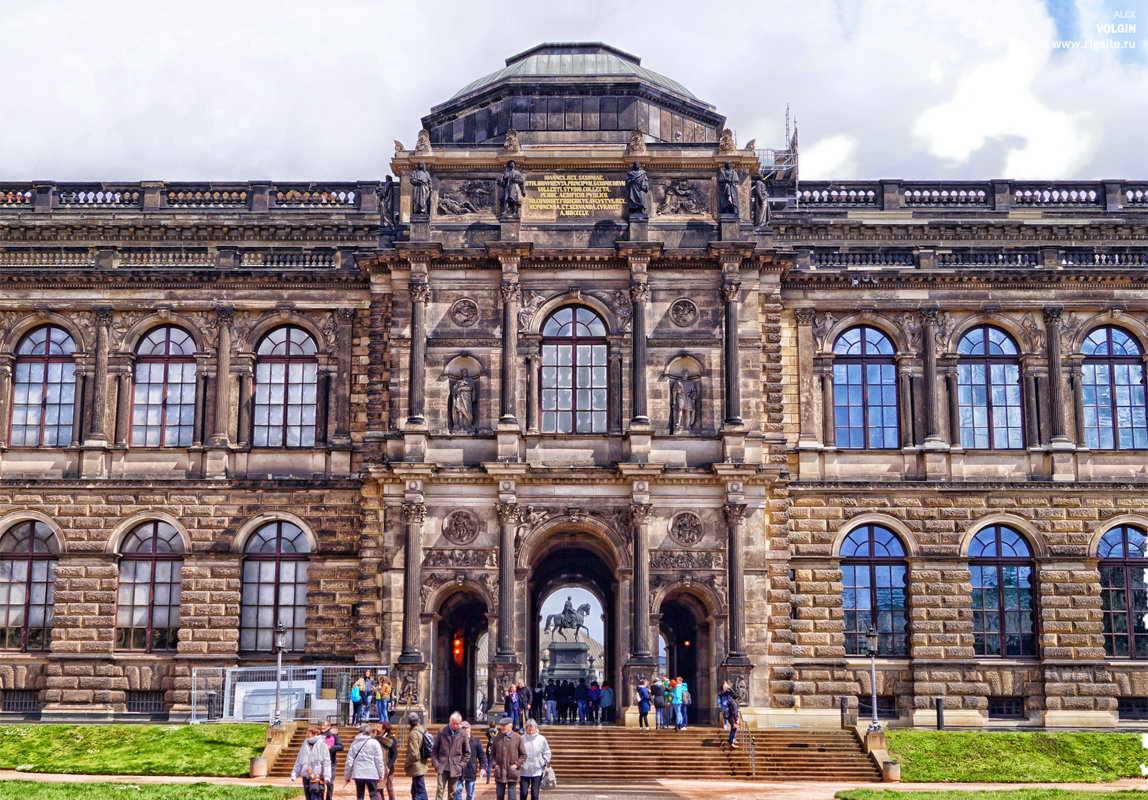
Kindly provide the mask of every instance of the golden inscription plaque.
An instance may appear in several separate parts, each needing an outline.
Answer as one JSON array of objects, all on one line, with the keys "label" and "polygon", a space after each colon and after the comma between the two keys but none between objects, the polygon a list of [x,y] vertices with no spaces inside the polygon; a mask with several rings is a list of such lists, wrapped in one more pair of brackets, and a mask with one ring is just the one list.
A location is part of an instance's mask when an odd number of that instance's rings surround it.
[{"label": "golden inscription plaque", "polygon": [[545,173],[538,177],[531,177],[526,180],[525,210],[534,216],[575,217],[621,217],[625,202],[625,180],[601,174],[579,173],[574,174],[556,173]]}]

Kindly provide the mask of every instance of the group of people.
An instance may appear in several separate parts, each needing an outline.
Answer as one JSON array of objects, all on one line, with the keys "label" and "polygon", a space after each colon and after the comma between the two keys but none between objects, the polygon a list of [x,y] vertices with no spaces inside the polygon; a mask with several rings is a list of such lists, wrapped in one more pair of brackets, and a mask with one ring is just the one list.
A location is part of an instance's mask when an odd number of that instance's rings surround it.
[{"label": "group of people", "polygon": [[358,725],[369,720],[371,711],[374,710],[379,722],[388,722],[392,701],[393,688],[388,676],[382,674],[377,681],[369,669],[352,684],[349,698],[352,708],[352,725]]},{"label": "group of people", "polygon": [[[410,712],[406,720],[408,731],[404,759],[405,773],[411,777],[411,800],[429,800],[424,778],[432,765],[437,777],[436,800],[473,800],[477,779],[485,772],[487,784],[494,778],[497,800],[512,800],[517,785],[520,800],[537,800],[551,760],[551,750],[535,719],[525,719],[522,733],[516,732],[509,716],[490,723],[484,743],[457,711],[432,738],[416,712]],[[344,785],[354,780],[357,800],[390,800],[395,800],[393,777],[399,746],[389,721],[376,724],[360,723],[359,732],[346,750]],[[297,755],[291,774],[292,781],[302,778],[306,800],[332,800],[338,755],[345,748],[337,731],[325,721],[307,728],[307,737]]]},{"label": "group of people", "polygon": [[515,729],[522,731],[525,720],[539,714],[545,724],[589,724],[600,725],[614,721],[614,715],[617,703],[615,693],[608,682],[591,681],[588,685],[585,678],[581,678],[576,685],[573,681],[549,679],[545,686],[540,685],[531,690],[521,681],[508,687],[504,693],[504,713],[510,718]]},{"label": "group of people", "polygon": [[655,709],[655,723],[658,729],[667,729],[672,727],[676,730],[686,729],[688,724],[688,710],[693,701],[686,682],[681,676],[672,679],[664,673],[661,677],[656,677],[652,685],[645,680],[641,681],[635,692],[635,699],[639,714],[639,728],[649,730],[648,714],[651,707]]}]

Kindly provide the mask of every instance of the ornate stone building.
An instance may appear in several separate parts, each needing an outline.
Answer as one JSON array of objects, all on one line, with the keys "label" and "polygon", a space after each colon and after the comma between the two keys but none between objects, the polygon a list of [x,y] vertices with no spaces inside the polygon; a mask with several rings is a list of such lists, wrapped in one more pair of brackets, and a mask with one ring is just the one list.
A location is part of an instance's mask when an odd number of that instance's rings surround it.
[{"label": "ornate stone building", "polygon": [[151,704],[187,716],[193,668],[271,663],[275,625],[285,624],[288,663],[392,663],[401,698],[439,718],[457,706],[471,711],[479,638],[488,633],[492,683],[538,676],[540,603],[554,588],[577,583],[599,597],[605,612],[604,674],[624,690],[656,667],[660,636],[672,671],[687,676],[701,712],[726,678],[741,692],[758,724],[837,725],[839,700],[869,702],[865,631],[879,629],[878,708],[902,724],[932,725],[938,696],[952,724],[1113,725],[1148,713],[1145,531],[1148,527],[1145,355],[1148,350],[1148,182],[797,182],[797,134],[775,152],[736,145],[716,109],[629,55],[603,45],[540,45],[430,111],[413,151],[398,142],[387,181],[355,184],[0,184],[0,630],[0,683],[5,711],[59,719],[122,716]]}]

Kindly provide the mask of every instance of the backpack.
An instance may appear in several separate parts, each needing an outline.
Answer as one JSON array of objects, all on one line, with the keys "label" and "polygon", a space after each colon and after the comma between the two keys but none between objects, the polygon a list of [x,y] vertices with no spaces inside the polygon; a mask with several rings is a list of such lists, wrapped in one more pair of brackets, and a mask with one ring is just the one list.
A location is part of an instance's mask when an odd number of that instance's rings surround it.
[{"label": "backpack", "polygon": [[428,761],[431,757],[434,745],[434,739],[429,733],[424,730],[420,746],[419,757],[421,761]]},{"label": "backpack", "polygon": [[361,702],[361,694],[360,690],[358,686],[354,686],[351,690],[350,697],[351,701],[356,703]]},{"label": "backpack", "polygon": [[683,705],[691,705],[691,697],[689,691],[685,690],[683,693]]}]

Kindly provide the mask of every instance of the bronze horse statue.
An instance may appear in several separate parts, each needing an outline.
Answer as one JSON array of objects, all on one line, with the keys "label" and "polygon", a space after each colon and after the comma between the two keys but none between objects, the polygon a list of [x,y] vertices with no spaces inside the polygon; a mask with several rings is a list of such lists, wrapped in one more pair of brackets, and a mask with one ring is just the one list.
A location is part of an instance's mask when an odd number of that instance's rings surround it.
[{"label": "bronze horse statue", "polygon": [[562,614],[551,614],[547,616],[544,628],[544,632],[548,633],[553,631],[561,635],[564,640],[568,640],[565,631],[574,630],[575,641],[578,641],[578,630],[585,630],[589,639],[589,631],[584,622],[591,611],[591,607],[588,603],[584,603],[575,610]]}]

